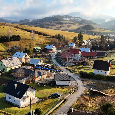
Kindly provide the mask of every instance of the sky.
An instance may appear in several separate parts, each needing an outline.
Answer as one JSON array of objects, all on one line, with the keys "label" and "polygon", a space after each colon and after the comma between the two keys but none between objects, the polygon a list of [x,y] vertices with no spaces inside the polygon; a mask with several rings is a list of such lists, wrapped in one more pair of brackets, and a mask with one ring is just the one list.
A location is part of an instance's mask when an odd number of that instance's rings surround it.
[{"label": "sky", "polygon": [[14,17],[22,19],[37,19],[46,17],[54,15],[64,15],[68,14],[72,12],[79,12],[87,16],[95,17],[96,16],[99,14],[101,14],[109,16],[115,17],[115,12],[114,14],[115,8],[115,0],[81,0],[0,0],[0,17]]}]

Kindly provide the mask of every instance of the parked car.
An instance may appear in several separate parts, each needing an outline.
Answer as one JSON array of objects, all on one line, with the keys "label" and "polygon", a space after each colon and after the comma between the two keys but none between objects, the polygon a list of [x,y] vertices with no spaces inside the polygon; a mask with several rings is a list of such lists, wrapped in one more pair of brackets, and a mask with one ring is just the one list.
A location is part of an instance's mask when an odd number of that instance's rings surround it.
[{"label": "parked car", "polygon": [[52,94],[49,94],[51,95],[47,97],[49,98],[59,98],[60,96],[60,94],[56,93]]}]

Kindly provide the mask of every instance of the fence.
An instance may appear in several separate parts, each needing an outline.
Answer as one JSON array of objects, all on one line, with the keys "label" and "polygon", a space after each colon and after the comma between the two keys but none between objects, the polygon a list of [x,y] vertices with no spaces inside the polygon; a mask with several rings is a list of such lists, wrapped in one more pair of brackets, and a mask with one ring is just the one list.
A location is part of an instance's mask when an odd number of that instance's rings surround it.
[{"label": "fence", "polygon": [[64,100],[64,97],[63,97],[59,100],[53,105],[49,108],[45,114],[46,115],[50,114],[53,110],[59,106]]}]

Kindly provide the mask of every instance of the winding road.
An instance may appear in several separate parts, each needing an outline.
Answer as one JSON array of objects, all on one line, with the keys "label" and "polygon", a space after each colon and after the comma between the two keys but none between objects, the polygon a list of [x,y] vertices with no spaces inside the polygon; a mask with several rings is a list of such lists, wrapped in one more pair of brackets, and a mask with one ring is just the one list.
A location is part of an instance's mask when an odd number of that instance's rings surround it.
[{"label": "winding road", "polygon": [[75,79],[77,83],[78,89],[76,93],[72,94],[67,98],[68,100],[65,104],[56,111],[53,115],[67,115],[67,111],[68,112],[70,107],[74,104],[81,95],[82,94],[84,93],[85,87],[84,87],[82,82],[79,76],[72,73],[68,70],[65,69],[65,67],[63,67],[57,63],[55,59],[53,58],[55,58],[55,54],[52,54],[52,60],[55,64],[61,68],[61,70],[62,70]]}]

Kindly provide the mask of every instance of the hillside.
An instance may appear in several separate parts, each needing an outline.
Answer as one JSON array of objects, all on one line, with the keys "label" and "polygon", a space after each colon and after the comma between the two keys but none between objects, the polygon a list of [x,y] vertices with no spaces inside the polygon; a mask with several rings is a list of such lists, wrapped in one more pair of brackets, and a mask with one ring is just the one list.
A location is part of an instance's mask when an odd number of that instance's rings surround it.
[{"label": "hillside", "polygon": [[115,31],[115,20],[112,20],[101,24],[100,26],[106,29],[108,29],[112,31]]},{"label": "hillside", "polygon": [[[0,23],[0,36],[9,36],[9,31],[10,29],[10,34],[13,35],[19,35],[21,37],[21,41],[14,41],[2,43],[0,45],[0,50],[3,51],[7,48],[13,46],[21,46],[23,48],[27,47],[28,49],[29,47],[30,42],[32,46],[32,47],[37,46],[44,47],[46,45],[51,43],[51,41],[56,34],[58,34],[62,35],[67,39],[72,39],[68,42],[72,42],[70,41],[76,36],[78,36],[78,33],[71,32],[58,30],[49,29],[37,27],[24,25],[13,24],[7,23]],[[99,36],[95,36],[84,34],[83,33],[84,40],[86,40],[90,38],[93,39]],[[31,31],[33,30],[34,32],[34,37],[33,39],[35,40],[32,40]]]},{"label": "hillside", "polygon": [[77,33],[82,32],[82,33],[92,35],[90,34],[96,33],[98,35],[106,34],[111,33],[113,32],[105,29],[100,28],[98,24],[95,23],[90,20],[83,19],[79,17],[74,17],[67,15],[58,15],[56,16],[46,17],[42,19],[35,19],[31,21],[27,19],[21,20],[18,22],[18,24],[25,25],[33,26],[38,27],[50,29],[59,30],[73,32]]}]

